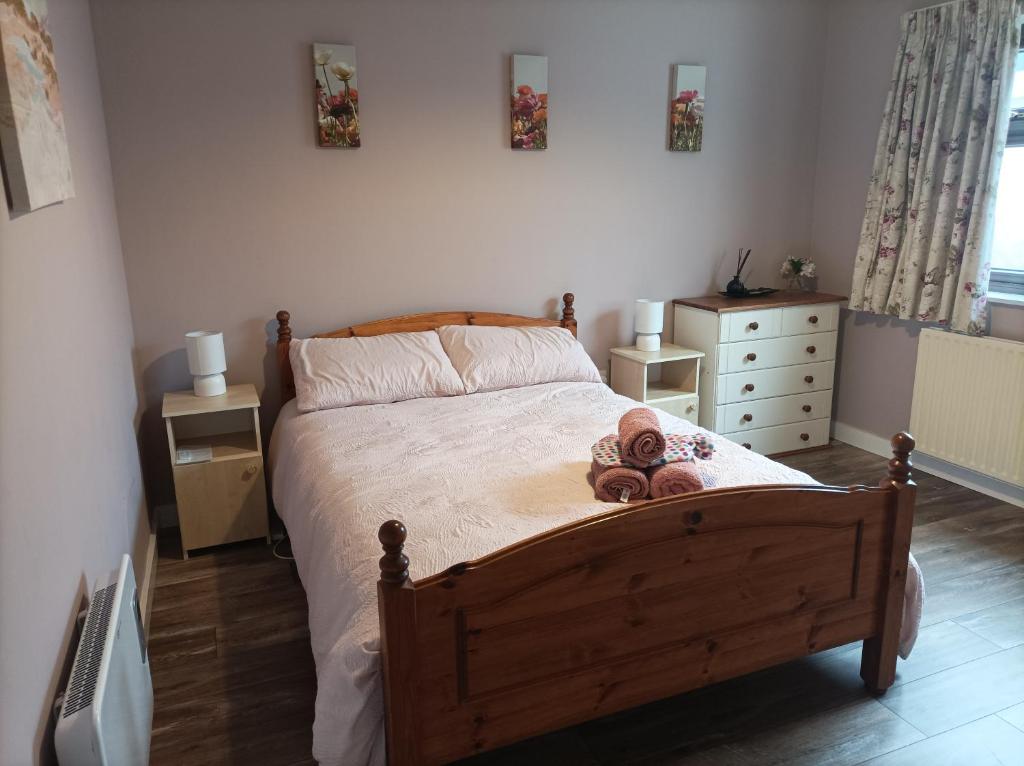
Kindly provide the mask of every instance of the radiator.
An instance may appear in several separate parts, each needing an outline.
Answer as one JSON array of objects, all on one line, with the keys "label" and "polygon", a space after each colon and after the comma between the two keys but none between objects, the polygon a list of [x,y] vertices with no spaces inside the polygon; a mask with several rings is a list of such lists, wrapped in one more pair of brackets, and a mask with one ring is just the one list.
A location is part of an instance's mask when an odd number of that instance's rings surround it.
[{"label": "radiator", "polygon": [[946,461],[1019,486],[1024,486],[1024,343],[998,339],[966,336],[928,328],[920,333],[911,415],[911,428],[919,451]]},{"label": "radiator", "polygon": [[152,686],[135,578],[130,557],[125,555],[118,570],[99,580],[94,589],[67,688],[61,704],[55,734],[55,746],[60,766],[145,766],[148,762],[153,703]]}]

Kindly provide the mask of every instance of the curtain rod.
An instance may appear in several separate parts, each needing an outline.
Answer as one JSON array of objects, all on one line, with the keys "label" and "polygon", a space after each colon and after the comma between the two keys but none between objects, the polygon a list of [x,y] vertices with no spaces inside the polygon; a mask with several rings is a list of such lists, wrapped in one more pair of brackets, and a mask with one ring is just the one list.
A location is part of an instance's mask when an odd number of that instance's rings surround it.
[{"label": "curtain rod", "polygon": [[907,11],[904,15],[914,14],[922,11],[926,11],[954,4],[963,0],[946,0],[945,2],[937,3],[920,8]]},{"label": "curtain rod", "polygon": [[938,3],[920,8],[907,11],[905,15],[926,11],[950,5],[962,1],[960,0],[946,0],[946,2]]}]

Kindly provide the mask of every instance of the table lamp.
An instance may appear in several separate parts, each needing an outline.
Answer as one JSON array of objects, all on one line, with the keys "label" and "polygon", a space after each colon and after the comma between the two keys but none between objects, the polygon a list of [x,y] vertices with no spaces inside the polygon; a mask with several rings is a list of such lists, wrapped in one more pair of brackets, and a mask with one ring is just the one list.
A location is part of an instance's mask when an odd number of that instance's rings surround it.
[{"label": "table lamp", "polygon": [[226,383],[222,372],[227,371],[222,332],[192,331],[185,335],[189,370],[193,377],[195,395],[203,397],[220,395],[226,393]]},{"label": "table lamp", "polygon": [[636,300],[635,314],[636,348],[641,351],[658,351],[661,346],[660,334],[663,329],[664,301],[656,301],[645,299]]}]

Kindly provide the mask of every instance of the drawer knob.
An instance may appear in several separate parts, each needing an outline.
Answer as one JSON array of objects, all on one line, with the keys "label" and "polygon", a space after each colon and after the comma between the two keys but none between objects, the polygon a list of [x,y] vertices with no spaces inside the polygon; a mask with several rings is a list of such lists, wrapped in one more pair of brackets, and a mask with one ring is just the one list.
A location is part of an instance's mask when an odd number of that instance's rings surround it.
[{"label": "drawer knob", "polygon": [[757,357],[756,353],[751,352],[746,355],[746,360],[751,361],[755,361]]},{"label": "drawer knob", "polygon": [[754,384],[748,383],[743,387],[745,391],[750,392],[754,392],[755,388]]},{"label": "drawer knob", "polygon": [[808,317],[808,322],[812,324],[817,324],[819,320],[817,315],[812,315]]},{"label": "drawer knob", "polygon": [[810,437],[808,433],[801,433],[799,438],[803,441],[809,441]]},{"label": "drawer knob", "polygon": [[742,446],[747,449],[749,450],[752,448],[750,443],[742,443]]},{"label": "drawer knob", "polygon": [[812,375],[808,375],[804,377],[805,384],[806,383],[810,384],[814,382],[814,378]]},{"label": "drawer knob", "polygon": [[689,403],[686,408],[686,412],[689,413],[693,412],[695,408],[695,406],[693,403]]},{"label": "drawer knob", "polygon": [[746,422],[750,422],[754,419],[753,418],[752,414],[743,414],[742,419]]},{"label": "drawer knob", "polygon": [[816,353],[816,347],[813,345],[811,345],[806,347],[806,349],[807,353],[812,354]]},{"label": "drawer knob", "polygon": [[254,475],[257,471],[257,464],[249,464],[246,468],[246,473],[250,475]]},{"label": "drawer knob", "polygon": [[802,406],[802,410],[806,413],[810,413],[812,410],[812,406],[808,404],[806,404]]},{"label": "drawer knob", "polygon": [[748,324],[748,328],[753,331],[754,331],[758,330],[759,326],[758,322],[755,321]]}]

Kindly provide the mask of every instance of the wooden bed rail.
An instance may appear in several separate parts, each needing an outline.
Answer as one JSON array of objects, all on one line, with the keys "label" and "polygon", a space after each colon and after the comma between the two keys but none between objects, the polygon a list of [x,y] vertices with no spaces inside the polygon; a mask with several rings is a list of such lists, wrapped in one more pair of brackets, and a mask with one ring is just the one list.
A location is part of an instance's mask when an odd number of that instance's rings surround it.
[{"label": "wooden bed rail", "polygon": [[[450,311],[421,313],[388,318],[342,328],[312,336],[319,338],[334,338],[365,337],[391,333],[427,331],[447,325],[517,326],[560,326],[567,329],[576,337],[577,333],[574,304],[574,294],[567,292],[562,296],[563,306],[559,320],[491,312]],[[276,312],[277,329],[276,353],[283,404],[295,397],[294,378],[289,356],[289,349],[293,336],[290,324],[291,314],[286,309]]]},{"label": "wooden bed rail", "polygon": [[869,689],[881,693],[894,682],[914,505],[910,434],[894,435],[888,474],[879,487],[755,486],[712,490],[617,508],[561,527],[414,582],[409,577],[405,526],[399,521],[384,522],[378,534],[384,551],[378,590],[389,766],[434,766],[855,641],[863,640],[861,675]]}]

